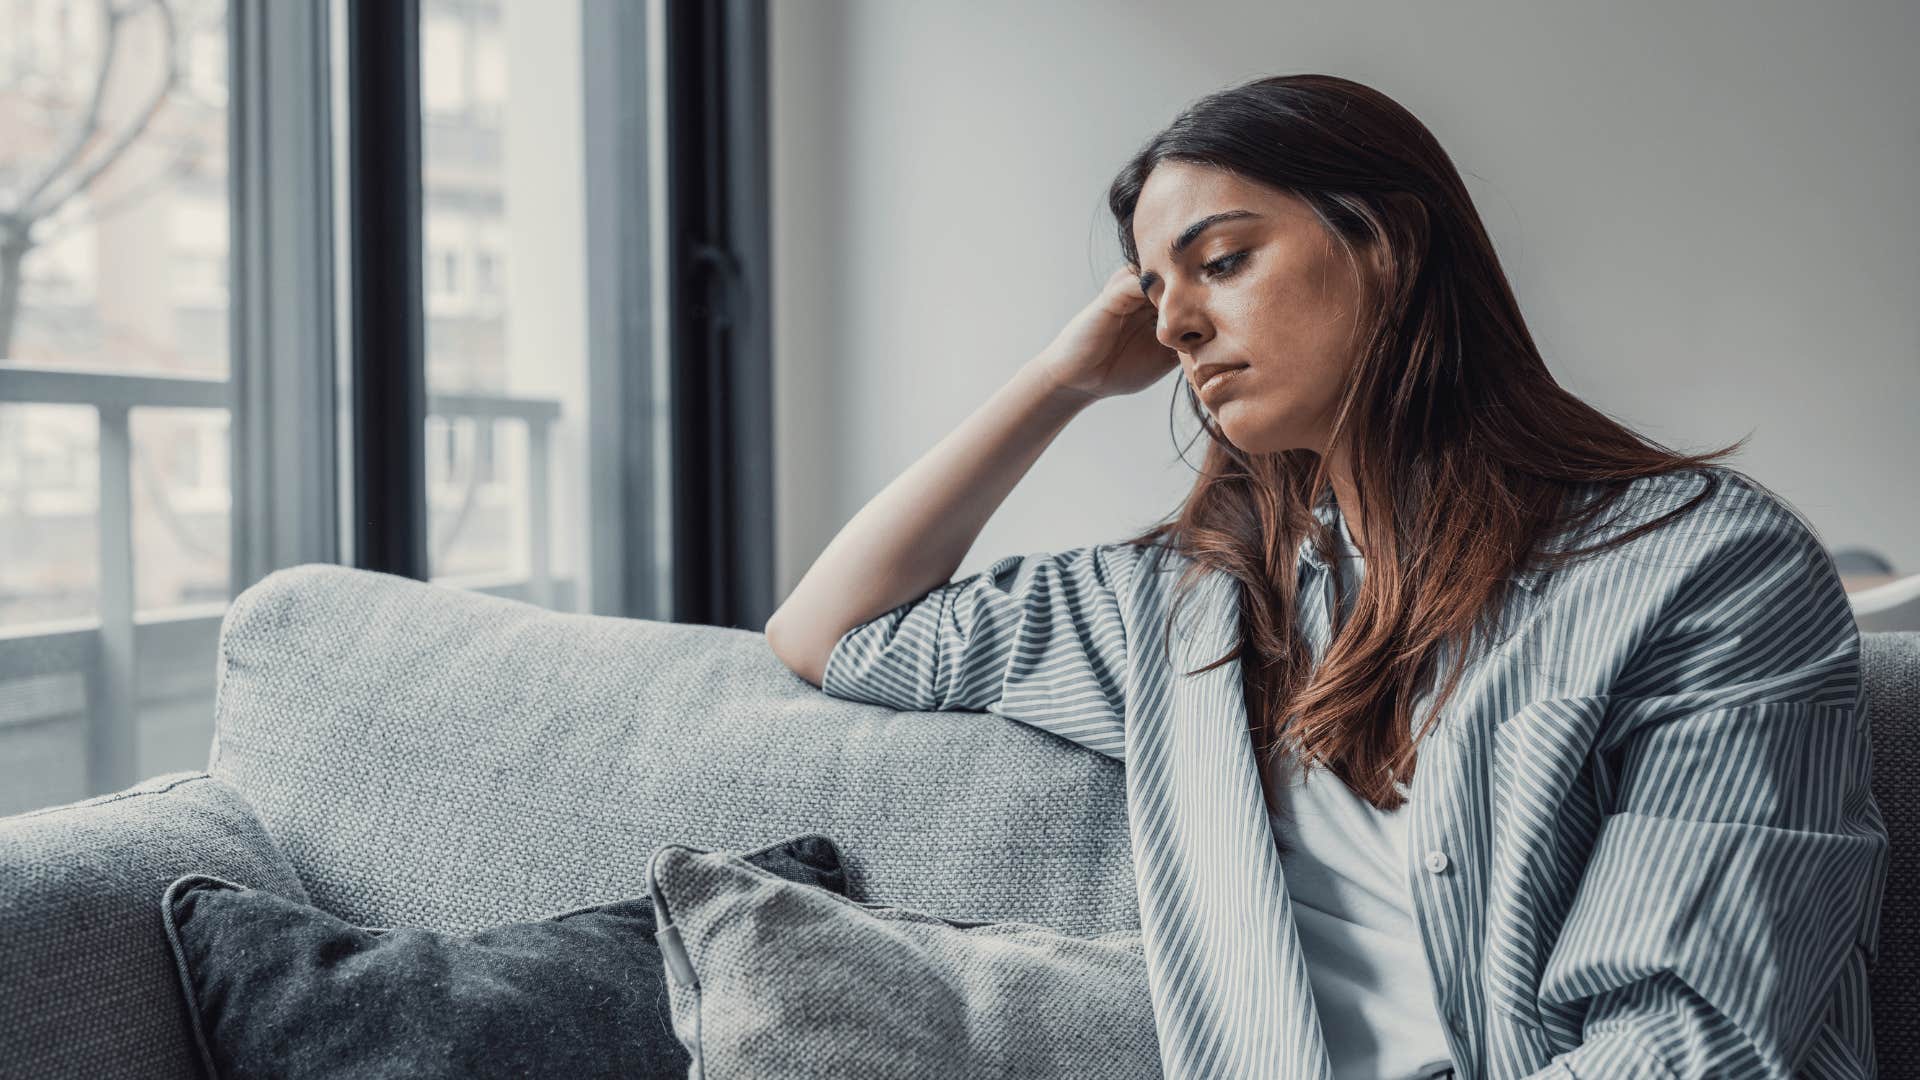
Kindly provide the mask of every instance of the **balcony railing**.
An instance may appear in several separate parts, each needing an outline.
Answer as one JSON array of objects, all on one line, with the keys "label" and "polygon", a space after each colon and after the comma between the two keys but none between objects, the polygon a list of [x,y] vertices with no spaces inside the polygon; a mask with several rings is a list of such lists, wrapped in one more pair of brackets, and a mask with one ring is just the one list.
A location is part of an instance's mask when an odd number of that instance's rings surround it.
[{"label": "balcony railing", "polygon": [[[15,743],[13,730],[52,717],[73,715],[76,696],[83,696],[86,795],[118,790],[139,780],[142,704],[153,704],[155,683],[172,683],[161,696],[180,702],[201,693],[210,700],[213,683],[212,644],[228,604],[224,601],[142,612],[136,620],[133,508],[134,447],[129,420],[133,408],[189,408],[231,412],[231,384],[223,378],[79,370],[9,364],[0,367],[0,404],[87,405],[98,418],[98,615],[0,629],[0,688],[12,688],[0,694],[0,748]],[[527,574],[440,578],[447,583],[551,606],[569,583],[555,581],[551,568],[552,532],[548,494],[552,433],[561,411],[558,401],[465,393],[429,395],[428,414],[446,419],[474,419],[481,442],[490,441],[496,419],[524,421],[528,438]],[[450,527],[447,546],[466,518],[463,513]],[[0,815],[26,807],[0,807]]]}]

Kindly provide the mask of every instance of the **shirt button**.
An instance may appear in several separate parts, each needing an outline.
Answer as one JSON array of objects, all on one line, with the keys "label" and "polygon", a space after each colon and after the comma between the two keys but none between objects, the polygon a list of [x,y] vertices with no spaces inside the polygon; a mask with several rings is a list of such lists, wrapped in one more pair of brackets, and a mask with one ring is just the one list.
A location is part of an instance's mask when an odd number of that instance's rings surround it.
[{"label": "shirt button", "polygon": [[1427,852],[1424,858],[1424,865],[1431,872],[1437,874],[1442,872],[1447,868],[1449,860],[1444,852],[1438,849]]}]

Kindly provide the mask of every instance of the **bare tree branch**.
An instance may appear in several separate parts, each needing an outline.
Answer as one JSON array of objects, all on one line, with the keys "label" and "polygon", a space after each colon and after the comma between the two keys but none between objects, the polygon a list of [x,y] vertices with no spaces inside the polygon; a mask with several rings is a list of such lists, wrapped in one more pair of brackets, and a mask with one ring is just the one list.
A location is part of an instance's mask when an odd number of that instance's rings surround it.
[{"label": "bare tree branch", "polygon": [[60,189],[57,197],[51,196],[31,204],[28,214],[37,217],[84,190],[121,156],[134,141],[138,139],[165,104],[179,77],[177,30],[169,0],[152,0],[152,5],[160,15],[165,35],[165,71],[163,77],[142,107],[102,154],[95,158]]},{"label": "bare tree branch", "polygon": [[27,227],[5,214],[0,214],[0,361],[10,356],[13,331],[19,307],[22,282],[21,268],[31,243],[27,236]]},{"label": "bare tree branch", "polygon": [[96,225],[125,210],[159,190],[176,177],[188,174],[205,150],[204,143],[183,143],[168,161],[149,176],[127,186],[112,199],[105,200],[66,220],[57,220],[50,216],[37,222],[33,237],[34,246],[49,246],[83,225]]},{"label": "bare tree branch", "polygon": [[104,26],[104,46],[101,51],[91,93],[80,124],[75,128],[69,140],[53,157],[39,176],[25,188],[15,207],[16,215],[29,221],[36,216],[31,210],[37,198],[64,172],[74,163],[97,132],[106,89],[119,43],[121,15],[115,12],[108,0],[101,0],[99,5]]},{"label": "bare tree branch", "polygon": [[84,165],[80,164],[98,134],[106,89],[121,39],[122,22],[134,9],[114,7],[110,0],[100,0],[105,39],[91,95],[78,128],[14,207],[0,207],[0,358],[9,354],[19,312],[24,258],[36,243],[35,225],[97,180],[146,131],[179,80],[179,35],[171,0],[146,0],[160,18],[165,47],[163,76],[153,93],[103,151]]}]

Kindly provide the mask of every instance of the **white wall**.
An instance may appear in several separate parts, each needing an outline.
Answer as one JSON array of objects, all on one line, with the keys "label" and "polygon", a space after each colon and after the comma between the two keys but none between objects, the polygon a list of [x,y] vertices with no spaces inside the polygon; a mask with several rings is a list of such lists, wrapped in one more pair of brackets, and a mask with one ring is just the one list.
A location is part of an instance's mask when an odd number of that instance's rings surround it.
[{"label": "white wall", "polygon": [[[908,2],[904,0],[787,0],[772,5],[775,319],[781,598],[858,508],[983,401],[1089,299],[1119,258],[1103,193],[1127,155],[1188,103],[1215,89],[1268,73],[1328,72],[1369,84],[1397,99],[1432,129],[1465,178],[1549,367],[1566,387],[1629,425],[1680,450],[1706,450],[1753,431],[1746,451],[1730,460],[1801,507],[1831,546],[1871,545],[1906,572],[1920,571],[1920,204],[1920,64],[1920,5],[1904,0],[1823,5],[1725,0],[1544,5],[1486,0],[1303,2]],[[1116,540],[1171,511],[1191,481],[1168,430],[1172,379],[1141,395],[1100,402],[1064,431],[986,527],[956,576],[978,571],[1000,555]]]}]

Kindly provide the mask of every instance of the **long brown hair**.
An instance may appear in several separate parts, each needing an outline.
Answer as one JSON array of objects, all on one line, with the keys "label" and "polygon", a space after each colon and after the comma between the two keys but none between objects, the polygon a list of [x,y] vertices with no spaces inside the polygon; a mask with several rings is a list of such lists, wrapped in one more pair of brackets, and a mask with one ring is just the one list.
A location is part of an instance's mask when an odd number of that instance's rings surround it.
[{"label": "long brown hair", "polygon": [[[1295,622],[1299,546],[1308,538],[1331,561],[1337,540],[1313,509],[1333,496],[1323,454],[1302,449],[1248,455],[1228,442],[1182,378],[1188,406],[1211,441],[1194,487],[1170,518],[1125,542],[1170,547],[1195,562],[1176,587],[1183,598],[1208,570],[1223,570],[1239,581],[1241,618],[1238,647],[1200,671],[1240,658],[1250,730],[1270,799],[1288,756],[1331,769],[1354,793],[1384,811],[1403,805],[1395,783],[1411,781],[1417,745],[1454,692],[1467,665],[1457,663],[1419,732],[1412,732],[1411,710],[1431,686],[1440,651],[1468,657],[1488,614],[1503,606],[1514,573],[1551,569],[1637,537],[1704,502],[1729,470],[1707,464],[1739,450],[1745,438],[1712,453],[1680,454],[1626,428],[1559,386],[1547,371],[1469,195],[1446,153],[1416,117],[1375,89],[1332,75],[1304,74],[1261,78],[1211,94],[1191,105],[1126,163],[1107,196],[1129,266],[1140,265],[1131,227],[1140,191],[1156,164],[1177,161],[1222,169],[1304,199],[1360,273],[1356,248],[1381,245],[1383,273],[1361,272],[1374,303],[1363,315],[1357,364],[1335,408],[1329,445],[1348,447],[1366,547],[1366,572],[1349,613],[1316,666]],[[1588,527],[1640,477],[1699,468],[1708,482],[1691,502],[1593,548],[1549,550],[1546,541]],[[1597,499],[1568,499],[1573,491],[1598,492]]]}]

